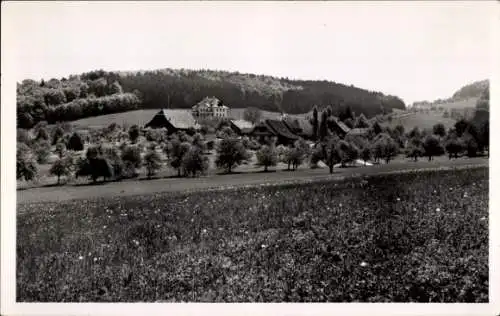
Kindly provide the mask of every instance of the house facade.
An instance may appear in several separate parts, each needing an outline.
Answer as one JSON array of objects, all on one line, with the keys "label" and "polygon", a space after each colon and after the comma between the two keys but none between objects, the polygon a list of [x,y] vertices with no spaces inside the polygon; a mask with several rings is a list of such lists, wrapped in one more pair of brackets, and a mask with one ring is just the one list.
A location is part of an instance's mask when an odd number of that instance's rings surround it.
[{"label": "house facade", "polygon": [[204,118],[227,118],[229,115],[229,107],[223,105],[221,101],[214,97],[205,97],[205,98],[192,107],[192,114],[195,118],[199,119]]}]

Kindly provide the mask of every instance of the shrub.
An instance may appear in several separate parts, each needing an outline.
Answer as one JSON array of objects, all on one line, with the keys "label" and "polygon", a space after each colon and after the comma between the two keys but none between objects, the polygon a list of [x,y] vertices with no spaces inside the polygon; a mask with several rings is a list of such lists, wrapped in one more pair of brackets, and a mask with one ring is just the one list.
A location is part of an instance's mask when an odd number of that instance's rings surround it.
[{"label": "shrub", "polygon": [[264,145],[260,150],[256,152],[257,161],[257,165],[259,166],[263,166],[265,171],[267,172],[269,166],[275,166],[278,161],[278,157],[275,146],[270,146]]},{"label": "shrub", "polygon": [[462,141],[455,136],[447,140],[445,145],[445,149],[448,154],[449,158],[450,159],[454,157],[454,158],[458,158],[458,155],[463,151],[464,147]]},{"label": "shrub", "polygon": [[137,125],[133,125],[133,127],[132,125],[128,131],[129,137],[129,138],[132,143],[136,143],[140,135],[140,130],[138,126]]},{"label": "shrub", "polygon": [[408,134],[408,138],[420,138],[422,136],[421,133],[420,129],[418,127],[414,127]]},{"label": "shrub", "polygon": [[305,159],[309,154],[309,147],[307,143],[302,139],[298,139],[300,140],[295,141],[294,146],[290,148],[283,148],[283,152],[278,151],[278,154],[282,162],[287,163],[288,167],[287,169],[290,170],[291,165],[295,171],[299,165],[302,164]]},{"label": "shrub", "polygon": [[54,131],[52,137],[52,145],[53,145],[57,144],[60,139],[64,136],[64,131],[61,126],[57,126]]},{"label": "shrub", "polygon": [[190,150],[191,146],[188,142],[181,142],[178,138],[174,138],[169,142],[165,148],[165,150],[170,160],[170,164],[172,168],[176,169],[178,172],[178,176],[181,176],[181,172],[182,162],[183,156]]},{"label": "shrub", "polygon": [[226,170],[226,172],[231,173],[232,169],[249,159],[249,155],[241,141],[235,138],[224,138],[219,144],[217,149],[217,153],[216,164],[218,168],[222,168]]},{"label": "shrub", "polygon": [[380,158],[384,158],[387,164],[397,155],[399,150],[398,145],[389,135],[385,133],[381,133],[374,139],[374,143],[372,149],[372,151],[375,161],[378,162]]},{"label": "shrub", "polygon": [[340,158],[341,165],[344,166],[348,163],[351,163],[356,160],[359,156],[359,149],[353,144],[349,142],[342,140],[341,141],[337,143],[337,149],[338,155]]},{"label": "shrub", "polygon": [[206,150],[207,147],[202,134],[198,133],[197,133],[193,136],[192,141],[192,145],[197,147],[203,151]]},{"label": "shrub", "polygon": [[317,163],[323,159],[324,159],[324,151],[322,146],[317,146],[317,147],[313,149],[311,154],[310,161],[310,165],[312,169],[317,168]]},{"label": "shrub", "polygon": [[442,123],[438,123],[433,126],[433,134],[436,135],[440,137],[444,137],[446,135],[446,131],[445,127]]},{"label": "shrub", "polygon": [[69,150],[76,151],[82,151],[84,148],[84,143],[81,137],[78,133],[74,132],[70,138],[69,137],[67,149]]},{"label": "shrub", "polygon": [[473,157],[477,156],[477,153],[479,149],[478,143],[477,142],[473,136],[467,133],[465,133],[462,138],[462,142],[463,142],[465,146],[466,154],[469,157]]},{"label": "shrub", "polygon": [[50,174],[53,175],[57,176],[57,183],[59,186],[61,176],[69,176],[71,173],[72,165],[72,161],[70,157],[62,158],[61,156],[59,159],[54,162],[50,170]]},{"label": "shrub", "polygon": [[49,135],[45,126],[41,125],[35,128],[36,134],[35,140],[38,141],[43,140],[48,141],[49,139]]},{"label": "shrub", "polygon": [[55,149],[55,153],[57,154],[59,158],[61,158],[65,155],[66,151],[66,147],[64,143],[62,142],[58,142],[56,145]]},{"label": "shrub", "polygon": [[366,165],[367,161],[369,161],[371,159],[372,155],[372,153],[369,147],[364,147],[361,151],[360,155],[362,160],[363,160],[365,165]]},{"label": "shrub", "polygon": [[157,173],[160,169],[162,165],[161,164],[161,159],[160,155],[156,152],[157,151],[153,149],[148,151],[144,157],[144,165],[147,171],[147,177],[150,178]]},{"label": "shrub", "polygon": [[113,176],[113,168],[108,160],[102,157],[98,156],[94,158],[80,159],[77,164],[77,168],[76,177],[85,176],[90,176],[94,183],[101,177],[103,177],[105,181]]},{"label": "shrub", "polygon": [[418,161],[418,158],[422,156],[424,154],[424,150],[423,148],[421,139],[417,137],[413,137],[409,142],[408,146],[405,151],[406,152],[406,156]]},{"label": "shrub", "polygon": [[17,142],[28,144],[32,143],[31,142],[31,136],[28,130],[20,128],[18,128],[17,131]]},{"label": "shrub", "polygon": [[328,165],[330,174],[332,175],[335,164],[341,162],[341,157],[337,146],[339,141],[338,139],[334,139],[332,138],[325,144],[323,144],[323,159],[325,159],[325,163]]},{"label": "shrub", "polygon": [[36,163],[33,159],[32,154],[28,146],[23,143],[17,143],[16,162],[16,179],[23,179],[27,181],[33,180],[37,176],[38,170]]},{"label": "shrub", "polygon": [[34,144],[34,153],[36,160],[38,164],[43,164],[47,163],[48,157],[49,157],[51,152],[50,149],[50,144],[46,141],[39,141]]},{"label": "shrub", "polygon": [[139,175],[136,171],[136,169],[140,167],[142,164],[141,150],[138,145],[132,145],[125,147],[125,148],[122,152],[121,158],[124,164],[124,166],[128,174],[132,177]]},{"label": "shrub", "polygon": [[428,135],[425,139],[423,143],[424,155],[428,157],[429,161],[432,160],[433,156],[439,156],[443,154],[444,154],[444,149],[440,143],[439,139],[436,136],[432,135]]},{"label": "shrub", "polygon": [[190,175],[194,177],[201,173],[203,174],[208,168],[208,158],[203,155],[203,151],[200,147],[196,146],[191,146],[183,156],[181,164],[185,175],[188,176]]}]

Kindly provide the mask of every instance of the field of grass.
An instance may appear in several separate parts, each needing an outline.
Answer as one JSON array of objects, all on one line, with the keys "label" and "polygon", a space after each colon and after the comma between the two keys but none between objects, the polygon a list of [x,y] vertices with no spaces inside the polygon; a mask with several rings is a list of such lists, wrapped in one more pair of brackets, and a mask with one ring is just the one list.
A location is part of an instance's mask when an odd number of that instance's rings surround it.
[{"label": "field of grass", "polygon": [[421,130],[428,129],[432,129],[435,124],[442,123],[445,127],[447,129],[454,126],[456,120],[451,118],[447,118],[443,117],[443,112],[431,111],[428,113],[419,113],[421,112],[406,114],[399,117],[397,116],[393,118],[391,122],[387,121],[380,124],[383,126],[388,126],[392,128],[396,127],[398,125],[403,125],[406,131],[410,131],[412,129],[416,126]]},{"label": "field of grass", "polygon": [[474,98],[463,99],[465,100],[451,101],[438,105],[436,106],[441,106],[445,109],[460,109],[471,108],[475,108],[478,98]]},{"label": "field of grass", "polygon": [[417,172],[353,179],[342,182],[323,181],[302,185],[296,184],[192,193],[169,193],[69,201],[65,202],[19,204],[17,221],[17,301],[92,302],[130,301],[258,302],[488,302],[488,167],[450,171]]},{"label": "field of grass", "polygon": [[142,110],[138,110],[120,113],[110,114],[93,117],[86,118],[78,120],[71,122],[71,124],[78,128],[98,128],[105,127],[113,123],[121,125],[126,125],[130,126],[135,125],[143,126],[149,122],[160,109],[146,109]]}]

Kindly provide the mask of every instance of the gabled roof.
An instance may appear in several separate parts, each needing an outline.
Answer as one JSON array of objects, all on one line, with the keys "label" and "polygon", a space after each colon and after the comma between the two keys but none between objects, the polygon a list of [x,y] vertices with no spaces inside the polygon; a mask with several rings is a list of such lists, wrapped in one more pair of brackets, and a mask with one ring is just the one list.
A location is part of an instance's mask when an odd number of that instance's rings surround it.
[{"label": "gabled roof", "polygon": [[343,132],[347,134],[350,130],[350,128],[341,121],[335,117],[330,117],[329,121],[332,123],[336,124]]},{"label": "gabled roof", "polygon": [[207,107],[211,108],[216,107],[223,108],[227,109],[228,107],[224,105],[223,105],[221,101],[215,97],[206,97],[191,108],[196,109],[199,107]]},{"label": "gabled roof", "polygon": [[274,120],[268,119],[269,120],[265,120],[266,125],[273,131],[274,131],[277,136],[281,136],[290,139],[294,140],[299,138],[300,137],[292,133],[283,121],[278,120]]},{"label": "gabled roof", "polygon": [[254,126],[255,125],[250,122],[245,120],[231,120],[232,125],[233,124],[239,129],[243,132],[245,133],[249,132],[253,130]]},{"label": "gabled roof", "polygon": [[313,135],[313,127],[309,120],[305,118],[289,117],[287,117],[283,119],[283,120],[293,132],[304,135],[311,136]]},{"label": "gabled roof", "polygon": [[179,129],[200,128],[190,111],[182,109],[183,110],[177,109],[162,109],[154,116],[156,117],[158,116],[163,117],[175,128]]},{"label": "gabled roof", "polygon": [[346,134],[349,135],[357,136],[360,135],[364,135],[368,134],[368,133],[370,129],[368,128],[353,128]]}]

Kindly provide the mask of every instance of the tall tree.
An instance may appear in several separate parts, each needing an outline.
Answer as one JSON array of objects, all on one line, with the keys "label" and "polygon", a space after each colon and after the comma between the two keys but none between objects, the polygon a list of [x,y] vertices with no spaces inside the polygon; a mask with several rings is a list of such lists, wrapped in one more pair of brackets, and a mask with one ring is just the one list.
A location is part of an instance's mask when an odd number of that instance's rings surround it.
[{"label": "tall tree", "polygon": [[316,140],[318,139],[318,135],[319,131],[318,132],[319,127],[318,116],[318,111],[317,106],[314,106],[313,111],[312,125],[313,129],[313,139]]}]

